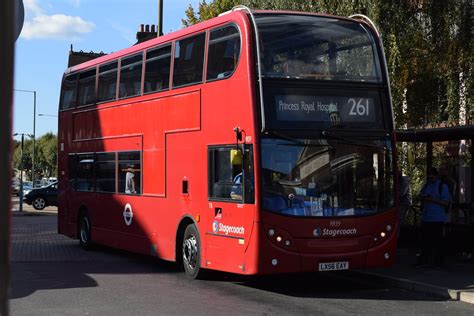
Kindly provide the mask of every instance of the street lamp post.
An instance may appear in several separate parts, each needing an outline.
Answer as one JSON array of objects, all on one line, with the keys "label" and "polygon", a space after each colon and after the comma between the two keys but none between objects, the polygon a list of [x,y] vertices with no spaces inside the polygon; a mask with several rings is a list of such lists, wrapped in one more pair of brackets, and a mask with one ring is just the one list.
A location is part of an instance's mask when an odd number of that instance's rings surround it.
[{"label": "street lamp post", "polygon": [[35,183],[35,153],[36,149],[35,144],[35,134],[36,114],[36,93],[38,93],[34,90],[30,90],[16,89],[13,91],[22,92],[33,93],[34,100],[33,107],[34,112],[33,113],[33,134],[32,132],[33,142],[32,161],[32,179],[33,187],[34,189]]},{"label": "street lamp post", "polygon": [[20,133],[16,133],[12,135],[15,136],[21,135],[21,146],[20,165],[20,180],[19,199],[19,211],[22,212],[23,210],[23,167],[24,161],[23,157],[24,147],[24,136],[26,135],[33,138],[34,140],[34,136],[30,134]]}]

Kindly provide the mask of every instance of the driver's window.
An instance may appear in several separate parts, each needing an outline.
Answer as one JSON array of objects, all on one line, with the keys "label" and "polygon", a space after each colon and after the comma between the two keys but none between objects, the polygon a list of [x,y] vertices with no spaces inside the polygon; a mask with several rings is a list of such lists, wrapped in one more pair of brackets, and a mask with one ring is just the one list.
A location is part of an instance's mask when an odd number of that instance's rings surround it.
[{"label": "driver's window", "polygon": [[253,176],[249,176],[249,171],[253,172],[250,166],[250,150],[246,149],[246,155],[241,148],[236,149],[235,144],[234,146],[218,147],[210,147],[208,152],[209,158],[209,198],[211,199],[236,201],[242,203],[245,195],[245,202],[252,203],[253,199]]}]

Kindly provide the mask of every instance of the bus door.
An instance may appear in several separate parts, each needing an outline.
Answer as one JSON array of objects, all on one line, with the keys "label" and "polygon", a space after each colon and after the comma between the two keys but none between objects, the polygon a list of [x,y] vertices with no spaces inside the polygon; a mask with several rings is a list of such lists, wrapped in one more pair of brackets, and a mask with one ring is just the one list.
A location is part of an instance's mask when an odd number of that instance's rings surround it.
[{"label": "bus door", "polygon": [[210,146],[208,150],[209,210],[211,216],[206,216],[205,245],[206,267],[225,271],[242,273],[245,269],[244,258],[245,250],[249,241],[255,212],[254,197],[253,157],[251,145],[239,146],[234,145],[223,146]]}]

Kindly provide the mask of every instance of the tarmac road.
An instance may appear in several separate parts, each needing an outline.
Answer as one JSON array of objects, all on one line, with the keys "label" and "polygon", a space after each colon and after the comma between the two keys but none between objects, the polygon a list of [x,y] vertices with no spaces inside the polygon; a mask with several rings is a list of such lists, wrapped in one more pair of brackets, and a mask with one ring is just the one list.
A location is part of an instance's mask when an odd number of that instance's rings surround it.
[{"label": "tarmac road", "polygon": [[214,272],[207,281],[190,280],[172,264],[156,259],[101,247],[93,251],[85,251],[79,248],[78,242],[57,234],[56,229],[57,220],[55,212],[28,212],[13,215],[12,230],[12,266],[10,308],[12,315],[231,315],[261,314],[290,315],[296,314],[341,315],[355,314],[366,315],[474,315],[474,306],[457,301],[449,301],[424,294],[397,289],[381,283],[375,284],[369,280],[351,279],[337,273],[323,273],[261,277],[244,277]]}]

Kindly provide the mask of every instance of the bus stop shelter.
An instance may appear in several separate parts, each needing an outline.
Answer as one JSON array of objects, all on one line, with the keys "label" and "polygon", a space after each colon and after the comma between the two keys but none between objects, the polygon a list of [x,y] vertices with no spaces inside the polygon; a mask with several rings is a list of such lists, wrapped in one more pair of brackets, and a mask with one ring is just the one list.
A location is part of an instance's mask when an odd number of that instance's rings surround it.
[{"label": "bus stop shelter", "polygon": [[471,157],[470,164],[470,177],[471,181],[470,188],[465,188],[469,190],[470,194],[468,194],[470,204],[473,204],[474,191],[474,187],[471,182],[474,178],[474,154],[474,125],[468,125],[464,126],[460,126],[439,128],[415,129],[398,130],[396,133],[397,142],[427,143],[426,164],[428,166],[433,166],[433,143],[436,142],[468,140],[471,140],[470,153]]},{"label": "bus stop shelter", "polygon": [[[445,127],[419,129],[413,129],[397,130],[396,134],[397,142],[420,143],[426,143],[426,167],[433,166],[433,143],[442,142],[456,142],[452,149],[459,152],[459,141],[464,140],[471,140],[470,151],[471,158],[469,164],[469,168],[464,169],[468,174],[462,174],[465,181],[462,183],[463,199],[458,200],[458,203],[453,203],[453,208],[458,212],[463,213],[463,222],[451,222],[450,225],[456,230],[470,231],[473,229],[474,221],[474,159],[474,125],[467,125],[463,126]],[[454,177],[458,184],[458,189],[460,189],[459,182],[459,178]],[[465,235],[460,238],[465,238]]]}]

